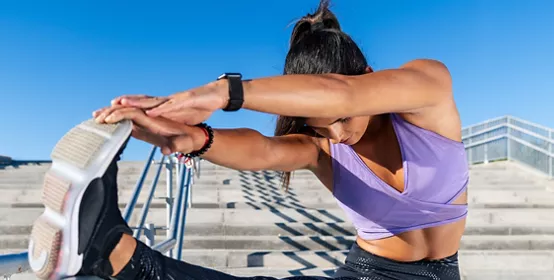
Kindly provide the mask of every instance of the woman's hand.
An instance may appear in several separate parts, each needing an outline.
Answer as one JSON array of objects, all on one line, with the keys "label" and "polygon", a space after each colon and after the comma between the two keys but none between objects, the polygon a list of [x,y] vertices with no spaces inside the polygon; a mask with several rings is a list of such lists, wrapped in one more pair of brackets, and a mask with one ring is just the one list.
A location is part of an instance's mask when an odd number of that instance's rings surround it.
[{"label": "woman's hand", "polygon": [[112,100],[112,105],[139,108],[145,110],[147,115],[151,117],[162,117],[173,121],[190,125],[195,125],[207,120],[214,111],[224,108],[227,104],[229,99],[228,92],[228,85],[226,80],[219,80],[197,88],[177,93],[167,97],[153,97],[145,95],[132,95],[122,96]]},{"label": "woman's hand", "polygon": [[136,138],[160,147],[163,154],[167,155],[176,152],[189,153],[202,148],[205,141],[205,136],[204,131],[200,128],[183,124],[160,117],[150,117],[146,115],[142,109],[117,105],[112,106],[96,111],[93,115],[98,123],[116,123],[122,120],[127,119],[133,121],[133,127],[132,136]]}]

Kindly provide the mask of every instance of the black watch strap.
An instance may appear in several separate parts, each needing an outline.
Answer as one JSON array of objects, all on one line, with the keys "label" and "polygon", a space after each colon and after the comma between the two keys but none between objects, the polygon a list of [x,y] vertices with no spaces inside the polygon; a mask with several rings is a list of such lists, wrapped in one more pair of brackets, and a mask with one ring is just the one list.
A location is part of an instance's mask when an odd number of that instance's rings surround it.
[{"label": "black watch strap", "polygon": [[239,73],[225,73],[218,78],[218,80],[224,79],[228,79],[229,89],[229,101],[227,105],[222,111],[238,111],[242,107],[244,100],[244,93],[242,81],[242,75]]}]

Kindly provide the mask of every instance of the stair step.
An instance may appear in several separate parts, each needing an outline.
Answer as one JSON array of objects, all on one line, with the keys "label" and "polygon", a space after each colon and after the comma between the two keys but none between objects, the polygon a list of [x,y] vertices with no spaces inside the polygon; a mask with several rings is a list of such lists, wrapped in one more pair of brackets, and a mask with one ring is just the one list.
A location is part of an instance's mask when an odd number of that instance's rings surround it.
[{"label": "stair step", "polygon": [[[188,209],[187,224],[207,223],[236,224],[248,224],[255,226],[267,224],[284,223],[339,222],[346,221],[345,212],[340,209],[265,209],[258,210],[248,209],[193,209]],[[468,214],[467,225],[484,225],[526,227],[554,227],[554,221],[551,210],[546,209],[471,209]],[[8,226],[31,225],[42,212],[41,208],[3,208],[0,212],[0,224]],[[166,218],[166,209],[151,208],[146,222],[154,221],[156,225],[165,224]],[[135,210],[130,225],[136,224],[140,211]]]},{"label": "stair step", "polygon": [[[352,224],[345,222],[318,222],[300,223],[297,222],[293,223],[283,223],[252,225],[242,224],[202,223],[192,223],[186,225],[186,232],[187,236],[193,235],[214,236],[244,236],[248,235],[271,236],[303,236],[310,235],[333,236],[351,236],[355,235],[355,229]],[[465,235],[550,235],[554,235],[554,226],[533,227],[531,226],[499,226],[483,224],[474,224],[466,226]],[[0,224],[0,235],[29,235],[32,227],[31,225],[23,225],[13,226]],[[156,234],[165,236],[166,233],[165,224],[161,225],[155,225],[157,228]],[[136,226],[132,223],[131,226]]]},{"label": "stair step", "polygon": [[462,280],[531,280],[554,280],[554,270],[544,271],[522,270],[524,271],[498,270],[493,270],[487,271],[479,270],[463,271],[462,269]]},{"label": "stair step", "polygon": [[230,274],[234,276],[245,277],[262,276],[266,276],[278,278],[282,278],[294,276],[319,276],[330,277],[335,273],[335,268],[310,268],[298,270],[288,270],[280,268],[232,268],[220,270],[223,272]]},{"label": "stair step", "polygon": [[[324,209],[333,208],[338,208],[337,202],[330,192],[322,189],[318,190],[304,190],[300,193],[293,190],[286,194],[279,190],[250,187],[233,190],[228,189],[206,190],[194,186],[192,190],[192,203],[199,208],[320,208]],[[478,190],[469,191],[469,204],[471,208],[541,208],[550,209],[554,208],[554,193],[542,191]],[[41,201],[42,189],[4,189],[0,198],[0,207],[42,207]],[[133,189],[119,190],[120,202],[128,202],[131,196]],[[158,187],[155,193],[155,197],[166,197],[166,187]],[[145,187],[139,196],[139,201],[146,201],[149,187]],[[152,202],[156,207],[165,204],[161,199],[156,199]]]},{"label": "stair step", "polygon": [[[182,251],[183,260],[193,264],[220,270],[260,269],[279,268],[284,271],[291,270],[301,270],[316,267],[332,270],[344,263],[348,250],[334,251],[264,251],[242,250],[204,250],[186,249]],[[543,273],[554,271],[554,252],[542,251],[483,251],[461,250],[459,254],[460,267],[463,274],[473,274],[477,271],[486,274],[493,274],[503,270],[507,274],[529,273],[530,271]],[[2,250],[2,254],[7,253],[6,249]]]},{"label": "stair step", "polygon": [[[311,267],[316,267],[333,268],[343,264],[348,252],[347,250],[335,251],[281,251],[223,250],[194,250],[188,249],[183,251],[183,259],[188,262],[199,265],[217,269],[230,268],[276,267],[286,269],[303,269]],[[519,270],[551,271],[554,270],[554,252],[543,251],[491,250],[484,251],[462,250],[459,253],[460,267],[466,271],[477,270],[485,271],[488,270],[510,270],[514,271],[514,265],[521,264],[526,264],[525,268]]]},{"label": "stair step", "polygon": [[[355,240],[355,236],[199,236],[189,235],[184,237],[184,243],[183,248],[192,249],[224,249],[277,250],[291,250],[298,251],[321,250],[335,251],[340,250],[346,250],[350,248]],[[462,250],[554,250],[554,236],[550,235],[499,236],[482,236],[463,236],[460,248]],[[8,235],[6,236],[0,236],[0,248],[7,249],[22,249],[28,246],[28,235]],[[165,236],[155,236],[155,245],[165,240]]]},{"label": "stair step", "polygon": [[[282,192],[278,173],[267,171],[261,172],[235,171],[204,162],[201,169],[201,178],[196,178],[192,194],[193,207],[188,212],[183,254],[185,260],[242,275],[271,275],[283,277],[293,275],[331,275],[337,265],[341,264],[354,238],[354,228],[348,221],[343,210],[338,207],[333,197],[309,171],[295,172],[289,193]],[[551,213],[554,208],[554,192],[547,190],[553,183],[528,174],[506,163],[471,166],[469,192],[469,211],[466,230],[461,244],[460,261],[463,279],[554,279],[554,220]],[[0,253],[19,251],[25,249],[31,224],[42,211],[40,191],[44,174],[49,169],[49,164],[5,168],[0,170],[0,246]],[[118,181],[121,195],[122,208],[129,197],[144,166],[144,162],[121,162]],[[166,224],[165,203],[160,199],[154,199],[147,222],[154,222],[158,228]],[[145,185],[137,206],[141,206],[156,169],[154,164],[146,178]],[[166,174],[163,170],[159,183],[157,196],[165,195]],[[156,242],[165,239],[165,229],[157,231]],[[36,279],[32,274],[22,274],[11,279]],[[130,225],[135,225],[140,209],[136,209]]]}]

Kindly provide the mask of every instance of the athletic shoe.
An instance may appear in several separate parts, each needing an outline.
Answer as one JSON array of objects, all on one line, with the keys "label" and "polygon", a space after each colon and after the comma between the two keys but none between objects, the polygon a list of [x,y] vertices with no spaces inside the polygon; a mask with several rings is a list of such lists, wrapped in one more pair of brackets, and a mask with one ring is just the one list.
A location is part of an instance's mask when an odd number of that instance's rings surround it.
[{"label": "athletic shoe", "polygon": [[118,207],[117,188],[117,162],[130,137],[132,126],[131,121],[125,121],[115,124],[98,124],[93,120],[88,120],[71,129],[56,145],[51,155],[53,164],[44,177],[42,200],[45,210],[33,225],[29,245],[29,264],[39,279],[60,279],[68,276],[85,275],[109,276],[111,269],[108,259],[109,255],[124,233],[132,233],[122,216]]}]

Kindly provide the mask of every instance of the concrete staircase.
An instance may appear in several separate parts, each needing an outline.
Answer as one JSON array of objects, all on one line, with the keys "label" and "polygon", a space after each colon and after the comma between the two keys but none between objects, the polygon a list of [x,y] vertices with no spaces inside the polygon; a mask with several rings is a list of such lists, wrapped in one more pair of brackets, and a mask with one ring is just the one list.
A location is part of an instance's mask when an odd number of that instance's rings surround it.
[{"label": "concrete staircase", "polygon": [[[290,191],[285,194],[281,191],[278,178],[274,172],[238,172],[203,162],[200,180],[196,180],[192,194],[192,208],[188,213],[183,254],[185,261],[242,276],[267,275],[282,277],[293,275],[332,275],[335,268],[343,262],[346,254],[354,239],[354,229],[328,192],[309,172],[297,172],[293,178]],[[499,162],[471,167],[470,208],[466,231],[460,252],[461,269],[464,279],[554,279],[554,202],[553,183],[529,172],[514,163]],[[42,165],[7,167],[0,170],[0,253],[18,252],[26,249],[30,225],[41,212],[40,191],[42,176],[49,166]],[[119,179],[121,202],[127,202],[144,162],[122,162]],[[161,200],[155,200],[147,220],[160,228],[166,225],[165,206]],[[157,196],[165,196],[165,175],[162,174]],[[32,274],[13,275],[12,279],[33,279]],[[165,230],[158,229],[156,241],[165,239]],[[130,226],[136,225],[139,208]],[[147,183],[153,178],[153,170],[148,178]],[[142,192],[147,193],[148,183]]]}]

